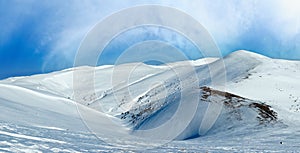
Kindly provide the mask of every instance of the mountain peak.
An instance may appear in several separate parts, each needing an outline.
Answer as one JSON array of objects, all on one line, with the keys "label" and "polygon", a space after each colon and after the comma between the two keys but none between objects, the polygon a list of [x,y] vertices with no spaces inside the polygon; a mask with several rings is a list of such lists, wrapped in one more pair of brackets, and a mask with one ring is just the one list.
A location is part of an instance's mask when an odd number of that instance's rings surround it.
[{"label": "mountain peak", "polygon": [[264,59],[269,58],[265,56],[251,51],[243,50],[239,50],[235,51],[228,55],[231,56],[237,56],[241,57],[244,56],[248,56],[256,58]]}]

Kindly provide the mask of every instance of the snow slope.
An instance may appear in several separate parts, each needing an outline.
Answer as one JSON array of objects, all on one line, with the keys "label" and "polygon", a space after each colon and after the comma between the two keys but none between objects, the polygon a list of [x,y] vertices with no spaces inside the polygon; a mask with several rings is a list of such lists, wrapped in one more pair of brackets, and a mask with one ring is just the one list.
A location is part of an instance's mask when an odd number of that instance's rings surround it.
[{"label": "snow slope", "polygon": [[[147,148],[150,152],[173,151],[203,152],[207,151],[227,152],[283,151],[295,152],[300,146],[300,121],[299,117],[300,109],[300,62],[272,59],[253,53],[245,51],[237,51],[222,59],[207,58],[194,61],[184,61],[157,66],[147,65],[140,63],[132,63],[115,66],[85,67],[78,67],[52,73],[32,76],[11,78],[0,81],[0,152],[8,151],[17,152],[21,151],[82,152],[117,151]],[[227,69],[224,73],[222,69],[222,64]],[[91,75],[94,80],[90,81]]]}]

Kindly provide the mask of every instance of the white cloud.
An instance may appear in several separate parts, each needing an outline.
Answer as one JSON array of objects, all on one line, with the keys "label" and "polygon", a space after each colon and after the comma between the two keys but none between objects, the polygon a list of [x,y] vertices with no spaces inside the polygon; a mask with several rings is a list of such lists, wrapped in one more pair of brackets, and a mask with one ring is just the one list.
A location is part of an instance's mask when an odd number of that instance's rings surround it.
[{"label": "white cloud", "polygon": [[[55,60],[56,56],[63,56],[67,61],[65,62],[73,62],[74,55],[78,46],[84,35],[92,26],[107,16],[122,9],[137,5],[146,4],[158,4],[165,5],[177,8],[189,14],[203,24],[216,40],[217,44],[223,47],[229,46],[238,42],[241,36],[256,24],[261,24],[263,26],[269,27],[268,31],[272,32],[273,36],[288,41],[296,36],[299,31],[299,27],[300,21],[299,17],[300,11],[300,5],[298,1],[289,0],[285,1],[276,0],[276,1],[267,0],[261,1],[257,0],[251,1],[245,1],[233,0],[225,1],[219,0],[212,2],[208,0],[191,1],[173,1],[145,1],[141,2],[123,1],[83,1],[71,3],[67,5],[62,5],[61,10],[68,11],[66,17],[61,17],[62,22],[65,27],[62,31],[57,31],[53,30],[58,36],[58,40],[54,43],[50,53],[46,59],[45,66],[51,61]],[[225,51],[232,51],[227,48],[221,48]],[[61,15],[64,16],[65,12],[61,12]],[[59,5],[54,7],[60,7]]]}]

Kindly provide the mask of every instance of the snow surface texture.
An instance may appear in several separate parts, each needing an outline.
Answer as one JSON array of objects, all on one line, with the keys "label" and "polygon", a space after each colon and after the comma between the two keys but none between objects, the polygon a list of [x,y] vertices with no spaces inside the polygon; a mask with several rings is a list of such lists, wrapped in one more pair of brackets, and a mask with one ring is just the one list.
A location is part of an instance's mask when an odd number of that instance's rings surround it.
[{"label": "snow surface texture", "polygon": [[[300,147],[300,81],[300,62],[272,59],[246,51],[237,51],[222,59],[207,58],[194,61],[187,61],[172,63],[167,65],[153,66],[137,63],[125,64],[116,66],[84,67],[78,67],[48,74],[11,78],[0,81],[0,152],[94,152],[140,150],[152,152],[253,152],[298,152]],[[210,73],[210,68],[215,68],[217,72],[219,63],[225,64],[226,72],[226,88],[214,85],[211,81],[211,77],[222,79],[217,73]],[[85,80],[89,74],[95,76],[93,83],[93,91],[86,87],[89,80]],[[80,73],[80,82],[73,84],[74,71]],[[126,74],[130,74],[129,78],[125,80],[117,74]],[[194,75],[186,67],[192,64]],[[208,109],[209,106],[216,109]]]}]

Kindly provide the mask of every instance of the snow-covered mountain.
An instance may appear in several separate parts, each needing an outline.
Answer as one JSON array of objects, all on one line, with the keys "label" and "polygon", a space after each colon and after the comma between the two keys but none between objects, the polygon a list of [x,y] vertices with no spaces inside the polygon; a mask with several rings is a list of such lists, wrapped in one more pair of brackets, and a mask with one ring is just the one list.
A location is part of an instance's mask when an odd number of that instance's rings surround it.
[{"label": "snow-covered mountain", "polygon": [[14,152],[34,150],[38,151],[89,152],[149,149],[148,151],[177,151],[202,152],[206,151],[229,152],[244,151],[248,152],[261,151],[285,151],[296,152],[300,146],[300,61],[294,61],[273,59],[247,51],[237,51],[222,59],[210,58],[200,59],[196,61],[184,61],[157,66],[140,63],[132,63],[113,66],[87,67],[78,67],[52,73],[23,77],[16,77],[0,81],[0,152]]}]

